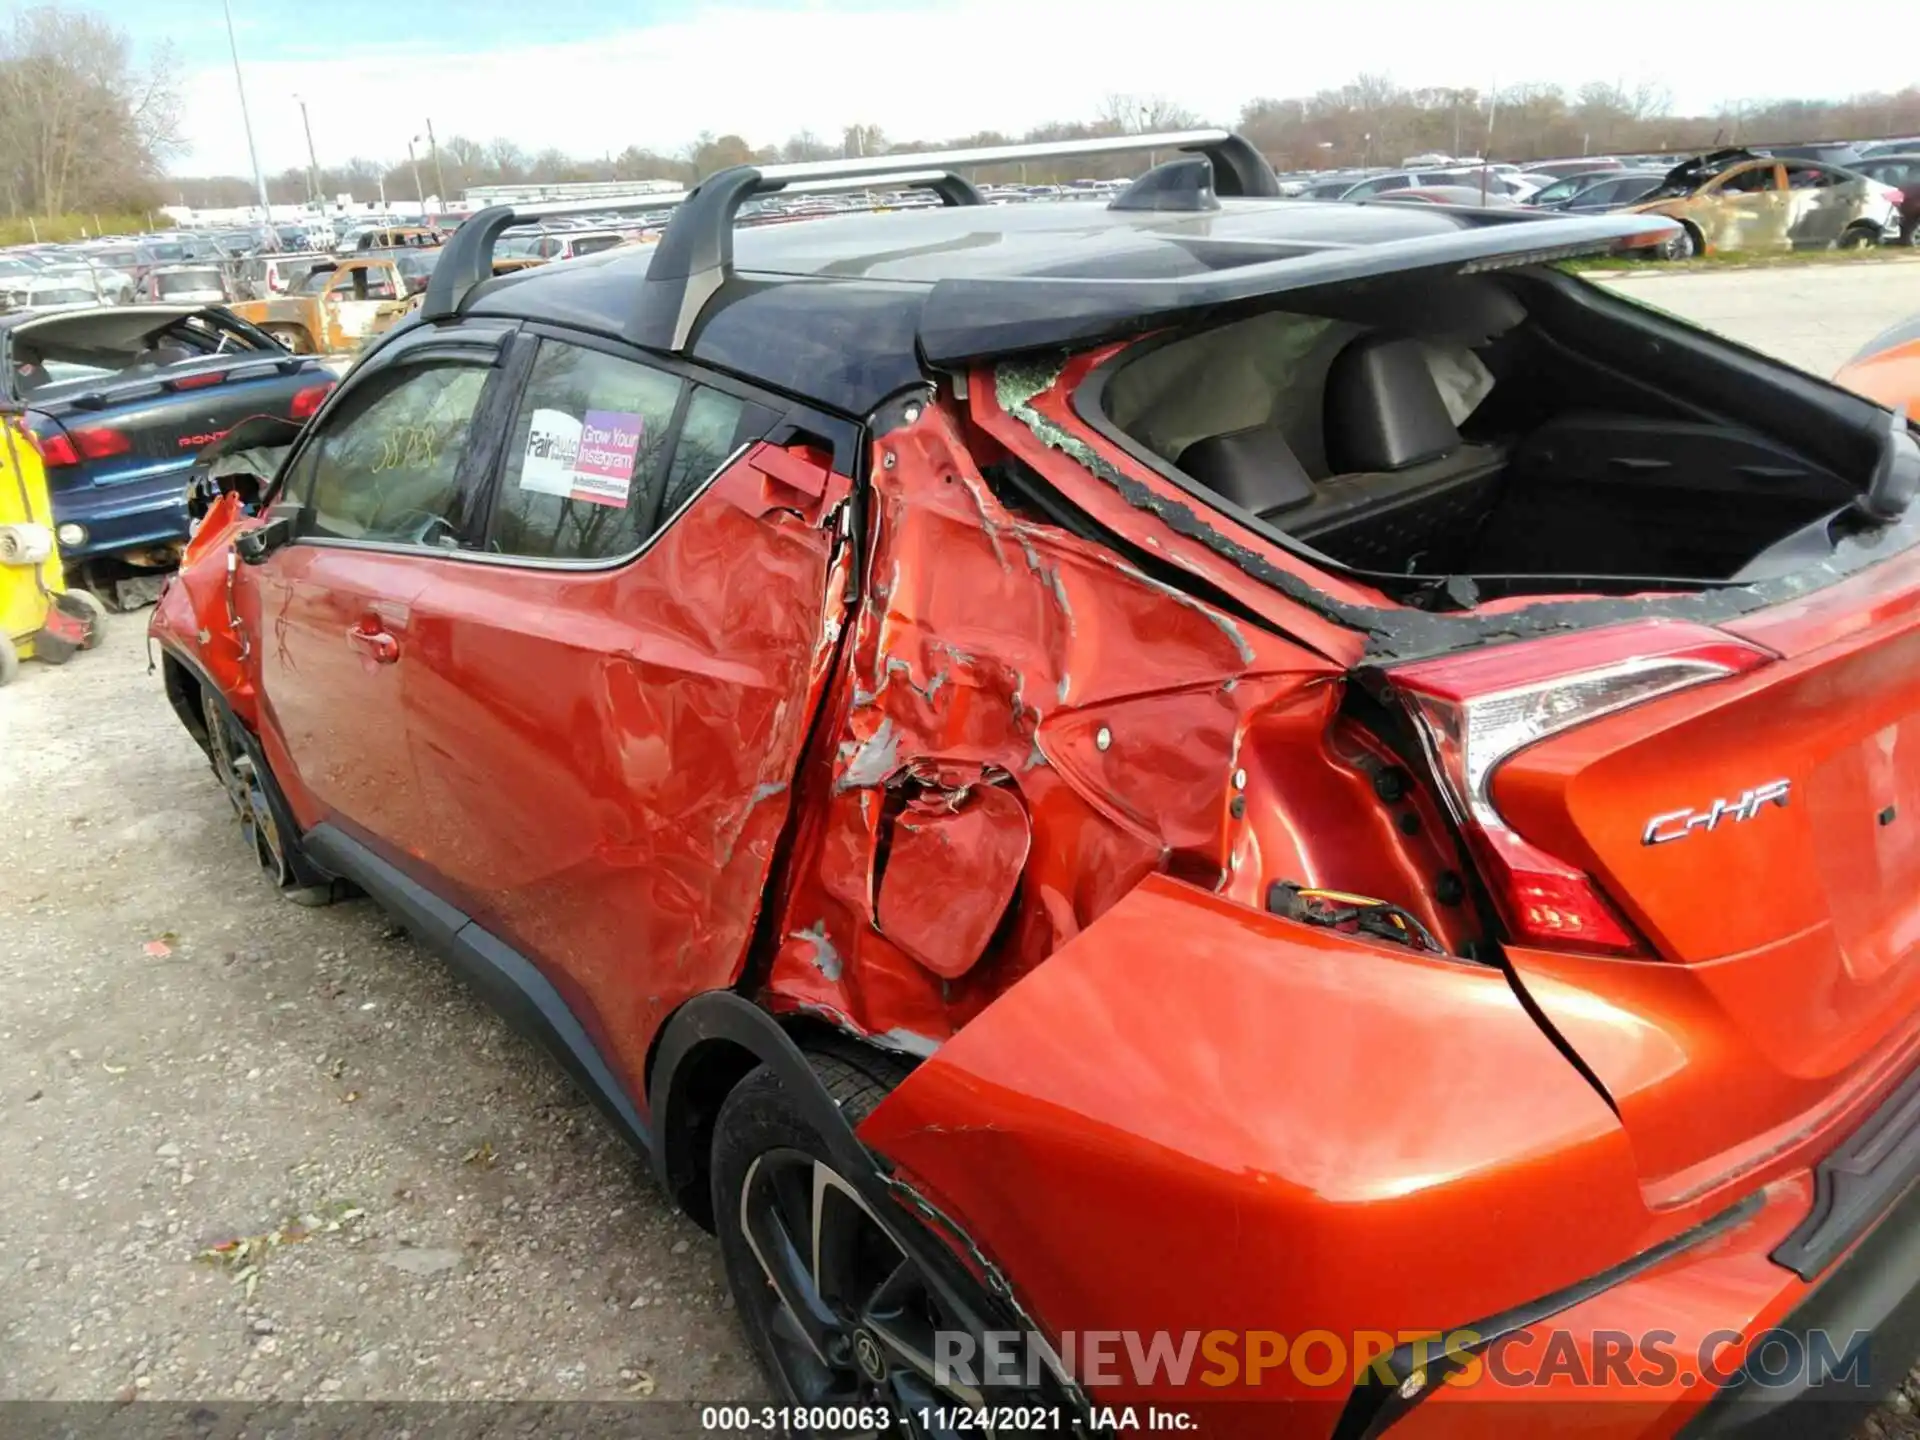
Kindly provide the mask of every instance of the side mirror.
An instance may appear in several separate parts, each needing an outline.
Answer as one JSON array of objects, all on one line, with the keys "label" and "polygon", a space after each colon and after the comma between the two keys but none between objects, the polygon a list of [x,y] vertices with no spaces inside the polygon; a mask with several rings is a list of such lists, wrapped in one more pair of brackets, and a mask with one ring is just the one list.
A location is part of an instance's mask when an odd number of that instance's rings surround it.
[{"label": "side mirror", "polygon": [[235,539],[234,547],[243,563],[256,566],[262,563],[276,550],[290,541],[295,533],[293,516],[283,514],[268,520],[262,525],[244,532]]}]

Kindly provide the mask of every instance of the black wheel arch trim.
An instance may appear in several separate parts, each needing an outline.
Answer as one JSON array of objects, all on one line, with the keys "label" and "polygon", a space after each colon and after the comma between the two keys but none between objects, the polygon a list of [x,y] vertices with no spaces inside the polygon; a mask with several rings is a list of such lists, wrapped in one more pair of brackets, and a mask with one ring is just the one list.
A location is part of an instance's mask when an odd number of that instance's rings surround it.
[{"label": "black wheel arch trim", "polygon": [[[688,1131],[673,1118],[678,1071],[705,1045],[719,1041],[743,1048],[772,1070],[826,1146],[834,1169],[856,1189],[874,1217],[897,1217],[886,1229],[953,1311],[981,1329],[1037,1333],[1036,1323],[1017,1306],[999,1274],[975,1274],[962,1252],[981,1258],[980,1246],[953,1221],[895,1178],[886,1159],[863,1143],[815,1071],[804,1050],[773,1015],[734,990],[708,991],[685,1002],[662,1028],[647,1089],[655,1101],[653,1116],[661,1139],[654,1152],[656,1176],[676,1200],[699,1174],[684,1144]],[[1084,1410],[1085,1402],[1074,1383],[1042,1366],[1041,1386],[1051,1400]]]},{"label": "black wheel arch trim", "polygon": [[687,1062],[705,1045],[720,1041],[745,1050],[775,1072],[827,1146],[840,1173],[859,1188],[868,1203],[893,1204],[892,1188],[877,1158],[861,1142],[796,1041],[770,1013],[731,989],[700,993],[682,1004],[662,1027],[649,1072],[648,1093],[660,1141],[653,1153],[654,1171],[663,1189],[678,1202],[703,1171],[700,1159],[689,1147],[691,1132],[673,1112],[681,1092],[677,1083]]},{"label": "black wheel arch trim", "polygon": [[[203,695],[210,695],[219,706],[230,733],[245,747],[284,844],[296,887],[325,886],[340,876],[315,861],[300,838],[301,831],[256,733],[238,717],[224,693],[194,658],[181,652],[177,647],[161,643],[162,660],[176,664],[197,683]],[[190,719],[172,685],[166,686],[169,703],[188,732],[205,751],[207,743]]]}]

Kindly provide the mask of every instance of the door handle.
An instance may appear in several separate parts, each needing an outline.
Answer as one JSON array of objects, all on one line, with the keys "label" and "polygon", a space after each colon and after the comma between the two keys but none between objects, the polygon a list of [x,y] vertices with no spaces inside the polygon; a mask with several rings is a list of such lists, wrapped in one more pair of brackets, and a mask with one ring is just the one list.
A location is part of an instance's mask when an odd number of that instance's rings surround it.
[{"label": "door handle", "polygon": [[381,664],[392,664],[399,658],[399,646],[395,638],[383,630],[370,630],[356,625],[346,632],[348,645],[368,655],[374,662]]}]

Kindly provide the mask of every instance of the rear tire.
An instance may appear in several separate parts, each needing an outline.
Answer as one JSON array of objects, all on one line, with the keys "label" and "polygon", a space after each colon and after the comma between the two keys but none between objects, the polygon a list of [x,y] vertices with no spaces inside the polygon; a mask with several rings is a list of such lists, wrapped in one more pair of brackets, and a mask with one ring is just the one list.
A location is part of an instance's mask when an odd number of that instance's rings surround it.
[{"label": "rear tire", "polygon": [[1836,244],[1836,248],[1845,250],[1874,248],[1880,241],[1880,230],[1876,227],[1865,225],[1855,225],[1847,230]]},{"label": "rear tire", "polygon": [[[878,1217],[835,1170],[827,1141],[813,1127],[774,1069],[762,1064],[728,1093],[715,1122],[710,1180],[715,1224],[730,1288],[756,1357],[783,1404],[890,1412],[896,1420],[880,1427],[806,1434],[925,1434],[915,1417],[926,1408],[978,1409],[982,1394],[952,1377],[943,1385],[933,1378],[937,1333],[974,1329],[987,1309],[971,1296],[952,1307],[889,1233],[911,1234],[918,1222],[897,1206]],[[858,1125],[907,1071],[883,1055],[810,1054],[815,1071],[850,1123]],[[995,1392],[994,1400],[1032,1399],[1022,1390],[1017,1396]]]}]

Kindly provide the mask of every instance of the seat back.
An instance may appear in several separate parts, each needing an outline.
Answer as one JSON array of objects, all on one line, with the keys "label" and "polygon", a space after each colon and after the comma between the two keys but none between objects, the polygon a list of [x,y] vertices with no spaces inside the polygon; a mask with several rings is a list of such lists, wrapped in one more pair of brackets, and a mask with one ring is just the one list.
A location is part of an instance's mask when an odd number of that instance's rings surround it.
[{"label": "seat back", "polygon": [[1329,372],[1325,395],[1325,436],[1330,467],[1335,474],[1398,471],[1444,458],[1462,445],[1461,438],[1442,397],[1421,342],[1378,332],[1357,338],[1336,357]]},{"label": "seat back", "polygon": [[1228,502],[1261,517],[1271,518],[1312,502],[1316,488],[1282,433],[1273,426],[1257,426],[1201,439],[1182,450],[1176,463],[1180,469]]}]

